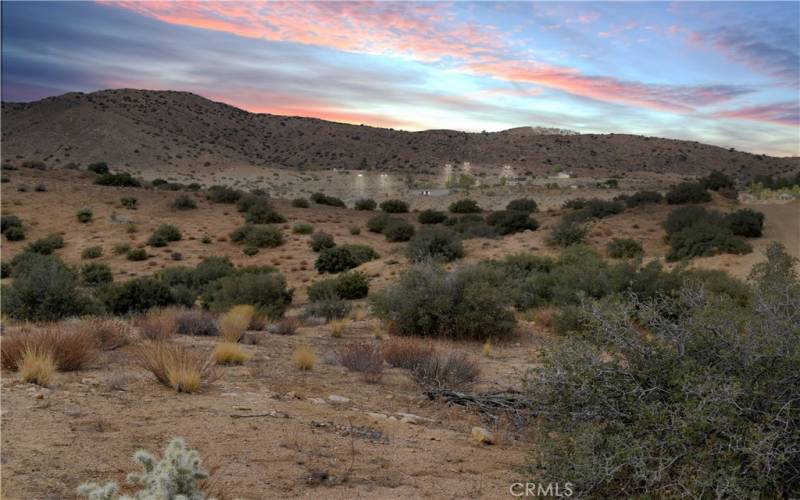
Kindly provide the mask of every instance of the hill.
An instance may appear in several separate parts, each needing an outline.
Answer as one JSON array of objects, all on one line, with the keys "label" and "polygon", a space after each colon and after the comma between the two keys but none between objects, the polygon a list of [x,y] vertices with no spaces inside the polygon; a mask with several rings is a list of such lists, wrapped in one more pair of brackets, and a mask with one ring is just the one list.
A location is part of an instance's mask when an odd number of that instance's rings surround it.
[{"label": "hill", "polygon": [[470,162],[474,167],[491,169],[507,165],[527,174],[542,174],[558,167],[572,171],[610,175],[626,172],[652,172],[699,176],[717,168],[745,179],[751,175],[793,172],[800,168],[800,158],[778,158],[741,152],[695,142],[620,134],[577,134],[556,129],[525,127],[490,133],[469,133],[452,130],[406,131],[337,123],[311,118],[252,113],[187,92],[120,89],[88,93],[70,93],[29,103],[2,103],[3,161],[42,160],[50,164],[108,162],[113,166],[144,169],[164,165],[180,169],[215,169],[235,165],[247,165],[299,169],[332,168],[348,169],[365,168],[395,171],[426,172],[450,163]]}]

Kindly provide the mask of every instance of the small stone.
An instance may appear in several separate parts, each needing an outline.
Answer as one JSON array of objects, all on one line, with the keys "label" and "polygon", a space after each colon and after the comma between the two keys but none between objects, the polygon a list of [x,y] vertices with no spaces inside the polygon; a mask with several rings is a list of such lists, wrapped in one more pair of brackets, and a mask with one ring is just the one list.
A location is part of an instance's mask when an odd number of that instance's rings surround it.
[{"label": "small stone", "polygon": [[320,398],[310,398],[307,400],[311,402],[314,404],[325,404],[325,400]]},{"label": "small stone", "polygon": [[35,398],[38,400],[40,400],[44,398],[44,394],[40,393],[38,393]]},{"label": "small stone", "polygon": [[494,434],[487,430],[481,427],[473,427],[471,433],[473,439],[480,443],[491,445],[496,443],[496,440]]},{"label": "small stone", "polygon": [[328,396],[328,400],[335,403],[345,403],[350,402],[350,399],[343,396],[341,396],[333,394]]},{"label": "small stone", "polygon": [[432,422],[433,420],[413,414],[409,413],[398,413],[398,416],[400,416],[400,421],[404,423],[417,424],[421,424],[425,422]]},{"label": "small stone", "polygon": [[368,412],[367,415],[373,418],[377,419],[384,420],[388,418],[387,415],[380,413],[378,413]]}]

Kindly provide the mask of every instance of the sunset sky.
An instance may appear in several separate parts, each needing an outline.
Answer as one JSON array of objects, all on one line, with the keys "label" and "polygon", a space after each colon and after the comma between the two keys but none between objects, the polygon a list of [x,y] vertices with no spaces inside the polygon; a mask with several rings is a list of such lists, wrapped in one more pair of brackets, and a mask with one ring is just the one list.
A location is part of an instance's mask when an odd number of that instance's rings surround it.
[{"label": "sunset sky", "polygon": [[629,133],[695,140],[748,151],[780,155],[800,155],[800,2],[721,3],[402,3],[108,2],[90,3],[2,2],[2,100],[28,101],[69,92],[123,87],[190,91],[252,111],[303,116],[413,130],[437,128],[492,131],[527,125],[566,128],[582,132]]}]

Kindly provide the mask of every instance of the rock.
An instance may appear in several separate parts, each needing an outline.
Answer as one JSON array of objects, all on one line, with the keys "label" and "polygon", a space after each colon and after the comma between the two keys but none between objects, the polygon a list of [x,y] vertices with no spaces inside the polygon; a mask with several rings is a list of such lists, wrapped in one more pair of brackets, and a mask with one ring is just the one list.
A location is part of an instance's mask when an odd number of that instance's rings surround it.
[{"label": "rock", "polygon": [[328,400],[334,403],[346,403],[350,402],[350,399],[343,396],[341,396],[333,394],[328,396]]},{"label": "rock", "polygon": [[325,404],[325,400],[320,398],[310,398],[307,400],[311,402],[314,404]]},{"label": "rock", "polygon": [[384,420],[388,418],[387,415],[380,413],[367,412],[367,415],[375,419],[377,419]]},{"label": "rock", "polygon": [[489,445],[497,443],[495,437],[493,433],[481,427],[473,427],[471,432],[472,438],[476,440],[479,444],[480,443]]},{"label": "rock", "polygon": [[408,413],[398,413],[401,422],[405,423],[416,424],[421,424],[425,422],[433,422],[433,420],[428,418],[422,417],[414,414]]}]

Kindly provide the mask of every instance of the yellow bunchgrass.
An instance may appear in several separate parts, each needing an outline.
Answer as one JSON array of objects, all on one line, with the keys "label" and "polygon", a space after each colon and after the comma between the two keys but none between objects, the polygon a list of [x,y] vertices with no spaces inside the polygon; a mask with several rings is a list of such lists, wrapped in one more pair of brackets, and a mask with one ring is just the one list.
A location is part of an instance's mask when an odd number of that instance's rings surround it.
[{"label": "yellow bunchgrass", "polygon": [[491,356],[493,352],[493,347],[490,339],[487,339],[484,344],[482,350],[483,356],[487,357]]},{"label": "yellow bunchgrass", "polygon": [[331,332],[331,336],[335,338],[341,338],[346,329],[349,322],[345,319],[331,321],[330,326]]},{"label": "yellow bunchgrass", "polygon": [[180,392],[194,393],[204,384],[208,383],[215,378],[212,361],[207,357],[194,352],[184,346],[167,342],[148,342],[134,347],[132,357],[135,364],[150,371],[159,382]]},{"label": "yellow bunchgrass", "polygon": [[217,344],[212,354],[213,358],[217,364],[242,364],[250,359],[253,356],[236,343],[224,341]]},{"label": "yellow bunchgrass", "polygon": [[362,321],[366,318],[367,312],[363,309],[359,308],[354,310],[352,317],[354,321]]},{"label": "yellow bunchgrass", "polygon": [[292,360],[294,364],[298,369],[306,371],[311,370],[317,362],[317,356],[313,349],[310,346],[304,345],[299,347],[292,353]]},{"label": "yellow bunchgrass", "polygon": [[36,349],[26,348],[23,352],[18,367],[22,380],[42,386],[47,386],[56,370],[56,363],[52,355],[47,351],[43,349]]},{"label": "yellow bunchgrass", "polygon": [[226,341],[235,343],[240,340],[249,326],[256,312],[254,307],[250,305],[239,305],[234,307],[220,318],[218,324],[222,336]]}]

